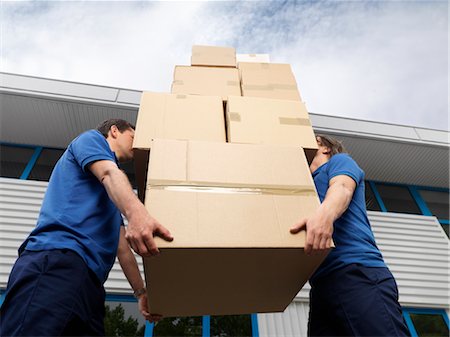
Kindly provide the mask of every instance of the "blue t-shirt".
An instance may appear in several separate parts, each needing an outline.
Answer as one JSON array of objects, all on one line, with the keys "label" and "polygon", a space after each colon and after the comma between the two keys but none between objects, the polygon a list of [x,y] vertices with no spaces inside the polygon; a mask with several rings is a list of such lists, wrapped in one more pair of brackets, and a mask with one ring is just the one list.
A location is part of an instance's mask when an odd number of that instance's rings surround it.
[{"label": "blue t-shirt", "polygon": [[19,253],[24,249],[32,251],[59,249],[71,249],[80,255],[102,283],[106,280],[115,260],[118,246],[121,225],[123,220],[120,212],[110,199],[104,187],[88,168],[89,164],[99,160],[110,160],[117,163],[116,157],[105,138],[101,133],[95,130],[90,130],[77,137],[69,146],[55,166],[51,176],[38,219],[36,227],[19,249]]},{"label": "blue t-shirt", "polygon": [[333,239],[335,246],[311,278],[312,281],[326,275],[335,270],[354,263],[368,267],[386,267],[381,254],[376,244],[374,236],[367,215],[365,199],[364,172],[348,154],[343,153],[332,156],[329,161],[319,167],[313,174],[315,184],[321,203],[324,199],[331,179],[342,174],[351,177],[356,183],[356,188],[348,208],[334,224]]}]

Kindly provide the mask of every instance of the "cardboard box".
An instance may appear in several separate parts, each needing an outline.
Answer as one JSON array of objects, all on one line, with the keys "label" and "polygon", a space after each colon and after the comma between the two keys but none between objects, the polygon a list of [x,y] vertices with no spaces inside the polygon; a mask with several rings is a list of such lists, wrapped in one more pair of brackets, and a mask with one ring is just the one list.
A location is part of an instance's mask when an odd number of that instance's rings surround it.
[{"label": "cardboard box", "polygon": [[222,100],[219,96],[205,96],[144,92],[141,97],[141,101],[137,119],[134,141],[133,143],[136,180],[140,199],[143,200],[145,192],[147,173],[147,168],[152,139],[156,138],[201,140],[222,142],[226,142],[225,129],[225,125]]},{"label": "cardboard box", "polygon": [[242,91],[242,96],[260,97],[280,99],[291,100],[301,100],[301,98],[294,75],[289,64],[263,63],[240,62],[238,65],[240,75]]},{"label": "cardboard box", "polygon": [[200,95],[221,96],[223,101],[226,101],[228,96],[231,95],[240,96],[241,92],[239,80],[239,74],[237,69],[231,68],[207,67],[202,67],[176,66],[175,69],[171,92],[174,93],[178,93]]},{"label": "cardboard box", "polygon": [[304,153],[300,148],[259,145],[158,140],[153,143],[149,166],[148,187],[145,205],[149,212],[171,231],[175,240],[169,243],[156,238],[161,254],[156,258],[143,258],[151,311],[168,317],[183,316],[243,314],[262,312],[281,312],[286,308],[322,261],[325,256],[305,256],[304,251],[305,232],[292,236],[288,230],[300,217],[311,215],[320,204]]},{"label": "cardboard box", "polygon": [[269,54],[237,54],[236,57],[237,62],[243,62],[262,63],[270,63],[270,58]]},{"label": "cardboard box", "polygon": [[204,46],[195,45],[192,47],[191,66],[202,66],[225,67],[231,67],[236,68],[236,52],[234,48],[230,47]]},{"label": "cardboard box", "polygon": [[278,145],[302,147],[305,151],[309,163],[314,157],[318,147],[306,107],[302,101],[295,101],[250,97],[244,97],[230,96],[228,100],[226,113],[227,133],[227,142],[236,143],[271,144]]}]

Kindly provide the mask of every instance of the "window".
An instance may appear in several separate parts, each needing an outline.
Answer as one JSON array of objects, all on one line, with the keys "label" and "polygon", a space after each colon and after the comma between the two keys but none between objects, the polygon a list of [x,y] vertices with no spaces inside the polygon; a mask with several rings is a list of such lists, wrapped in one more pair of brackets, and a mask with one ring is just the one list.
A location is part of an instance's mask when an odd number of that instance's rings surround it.
[{"label": "window", "polygon": [[145,330],[145,320],[138,310],[138,306],[134,297],[128,296],[119,296],[119,298],[114,298],[117,296],[107,296],[105,307],[105,317],[104,321],[105,327],[105,336],[144,336]]},{"label": "window", "polygon": [[20,178],[32,156],[35,150],[34,148],[20,147],[6,145],[0,144],[0,176],[4,177],[15,178]]},{"label": "window", "polygon": [[406,186],[390,185],[377,183],[376,188],[381,197],[386,208],[388,212],[408,213],[413,214],[423,214]]},{"label": "window", "polygon": [[369,182],[365,182],[365,191],[366,207],[368,210],[375,211],[381,211],[381,209],[376,199],[375,195]]},{"label": "window", "polygon": [[425,202],[427,206],[431,213],[439,219],[449,219],[449,193],[442,191],[426,190],[420,189],[419,192],[421,197]]},{"label": "window", "polygon": [[213,337],[242,336],[240,337],[252,336],[252,330],[251,315],[230,315],[228,316],[211,316],[211,336]]},{"label": "window", "polygon": [[33,180],[48,181],[56,163],[64,152],[64,150],[54,149],[49,149],[45,148],[47,149],[43,149],[39,157],[29,175],[27,179]]},{"label": "window", "polygon": [[153,331],[153,336],[182,336],[191,337],[195,336],[202,337],[202,317],[183,317],[181,318],[166,318],[155,324]]},{"label": "window", "polygon": [[404,316],[412,336],[425,337],[425,336],[429,337],[449,337],[449,326],[448,319],[447,315],[444,310],[434,309],[404,309]]}]

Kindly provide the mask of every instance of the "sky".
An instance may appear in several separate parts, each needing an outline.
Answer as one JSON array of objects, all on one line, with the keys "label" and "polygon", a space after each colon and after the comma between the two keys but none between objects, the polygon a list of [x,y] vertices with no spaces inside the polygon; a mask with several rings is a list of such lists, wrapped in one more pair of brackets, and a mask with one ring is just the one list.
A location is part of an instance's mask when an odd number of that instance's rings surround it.
[{"label": "sky", "polygon": [[323,114],[449,131],[448,58],[448,27],[449,9],[446,1],[198,1],[6,1],[0,0],[0,71],[114,87],[169,93],[175,65],[189,65],[192,45],[234,46],[238,54],[255,53],[269,54],[271,62],[291,64],[302,97],[311,113]]}]

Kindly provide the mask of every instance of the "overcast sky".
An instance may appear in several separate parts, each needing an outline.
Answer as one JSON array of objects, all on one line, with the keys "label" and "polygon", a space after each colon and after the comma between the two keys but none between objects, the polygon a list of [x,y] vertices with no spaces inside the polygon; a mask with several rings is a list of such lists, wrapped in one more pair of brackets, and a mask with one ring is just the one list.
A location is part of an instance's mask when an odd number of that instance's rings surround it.
[{"label": "overcast sky", "polygon": [[269,53],[272,62],[291,64],[302,96],[310,112],[444,130],[448,130],[448,1],[210,1],[197,2],[77,1],[51,1],[15,2],[1,1],[1,71],[101,85],[169,93],[174,65],[189,65],[192,44],[203,44],[235,47],[238,53]]}]

